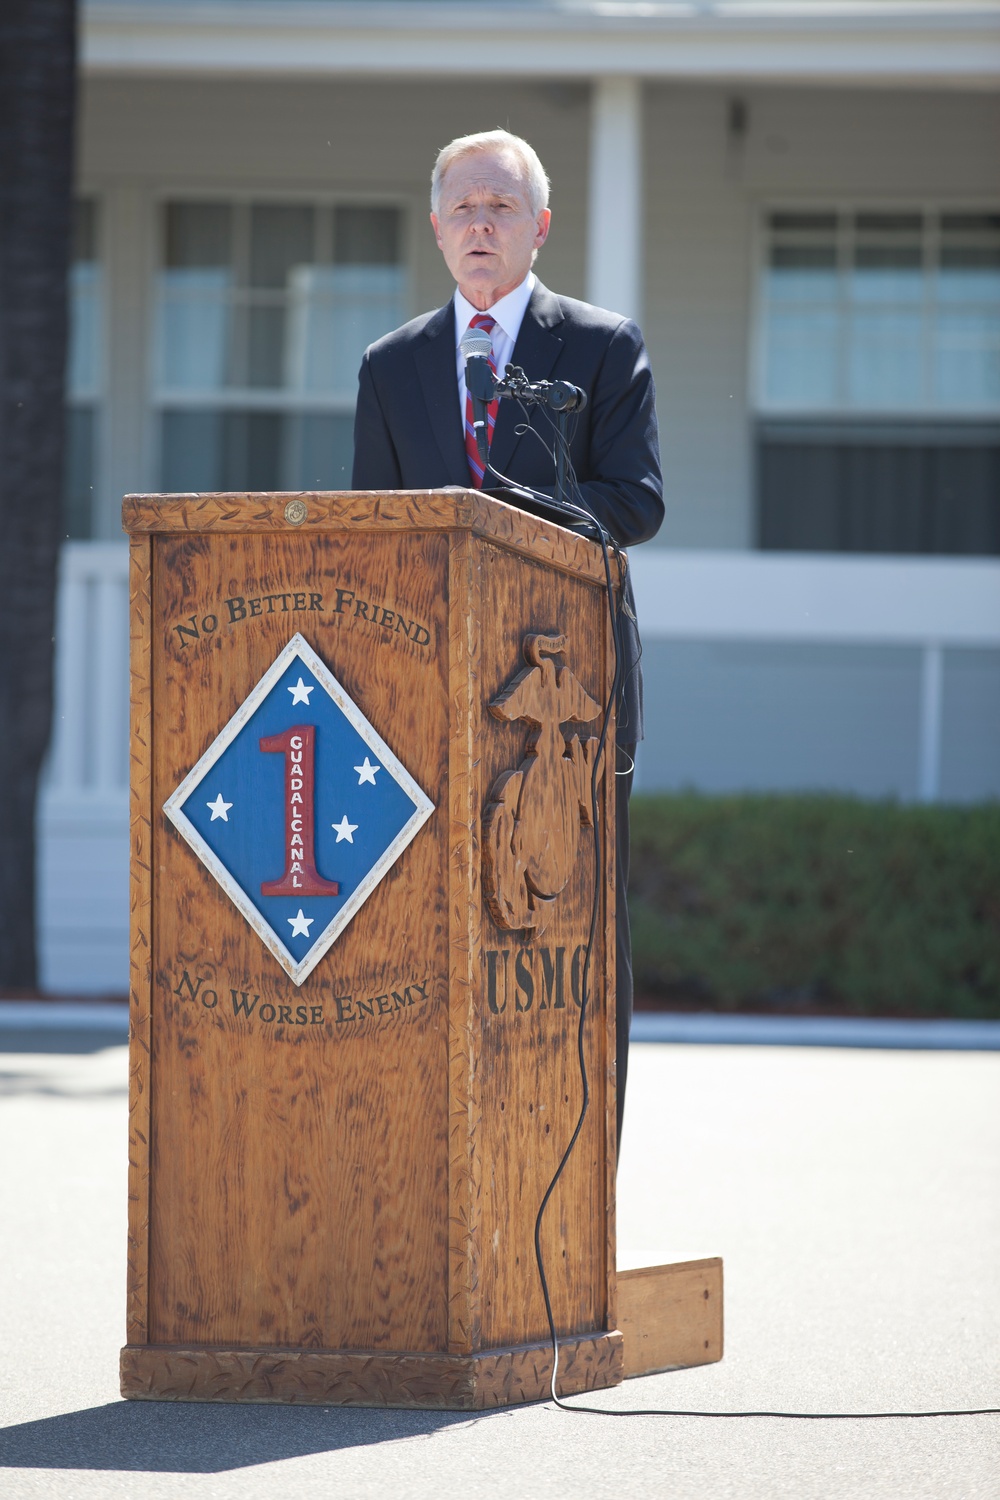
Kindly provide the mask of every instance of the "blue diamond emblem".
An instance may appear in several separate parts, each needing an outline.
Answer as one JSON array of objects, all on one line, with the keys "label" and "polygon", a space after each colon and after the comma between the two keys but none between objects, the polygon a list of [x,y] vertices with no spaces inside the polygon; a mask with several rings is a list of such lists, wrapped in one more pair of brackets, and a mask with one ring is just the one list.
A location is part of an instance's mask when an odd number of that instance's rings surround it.
[{"label": "blue diamond emblem", "polygon": [[296,633],[222,731],[164,805],[164,811],[297,986],[305,980],[433,812],[434,806],[306,640]]}]

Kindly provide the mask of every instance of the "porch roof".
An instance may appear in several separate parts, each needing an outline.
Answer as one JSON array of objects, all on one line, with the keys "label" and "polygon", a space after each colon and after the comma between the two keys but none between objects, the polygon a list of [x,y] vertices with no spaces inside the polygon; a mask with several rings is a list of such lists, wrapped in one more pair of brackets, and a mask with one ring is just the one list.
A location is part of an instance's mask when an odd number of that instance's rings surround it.
[{"label": "porch roof", "polygon": [[642,0],[507,0],[499,27],[495,8],[486,14],[484,0],[226,0],[85,0],[82,12],[82,64],[87,74],[325,76],[368,74],[394,77],[499,75],[577,78],[619,74],[655,79],[801,83],[859,86],[988,88],[1000,81],[1000,0]]}]

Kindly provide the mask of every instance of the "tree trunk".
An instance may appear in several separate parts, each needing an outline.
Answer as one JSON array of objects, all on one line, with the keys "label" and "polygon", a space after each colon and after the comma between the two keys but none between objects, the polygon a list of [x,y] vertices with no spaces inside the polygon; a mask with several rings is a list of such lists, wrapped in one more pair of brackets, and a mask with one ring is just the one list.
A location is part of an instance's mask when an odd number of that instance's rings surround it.
[{"label": "tree trunk", "polygon": [[75,0],[2,0],[0,7],[0,987],[30,989],[36,986],[35,897],[35,811],[39,773],[51,729],[55,579],[61,520],[64,444],[64,385],[67,333],[67,277],[70,239],[76,34]]}]

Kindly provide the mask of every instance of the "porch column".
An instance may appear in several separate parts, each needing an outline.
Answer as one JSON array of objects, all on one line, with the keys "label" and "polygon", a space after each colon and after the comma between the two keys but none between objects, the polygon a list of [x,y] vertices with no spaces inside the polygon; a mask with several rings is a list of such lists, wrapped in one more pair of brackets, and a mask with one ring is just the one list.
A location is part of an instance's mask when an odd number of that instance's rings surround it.
[{"label": "porch column", "polygon": [[594,79],[592,88],[588,222],[587,298],[590,302],[639,320],[641,316],[643,215],[642,210],[642,83],[635,76],[607,76]]}]

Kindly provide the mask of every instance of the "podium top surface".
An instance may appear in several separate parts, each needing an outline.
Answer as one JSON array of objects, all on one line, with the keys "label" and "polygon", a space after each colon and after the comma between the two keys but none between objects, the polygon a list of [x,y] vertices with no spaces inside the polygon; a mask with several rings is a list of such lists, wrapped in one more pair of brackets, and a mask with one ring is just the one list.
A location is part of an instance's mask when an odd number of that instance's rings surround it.
[{"label": "podium top surface", "polygon": [[254,492],[230,492],[126,495],[123,502],[123,528],[130,536],[223,533],[342,533],[464,531],[594,582],[604,583],[603,557],[597,544],[565,528],[475,490],[453,487],[436,490]]}]

